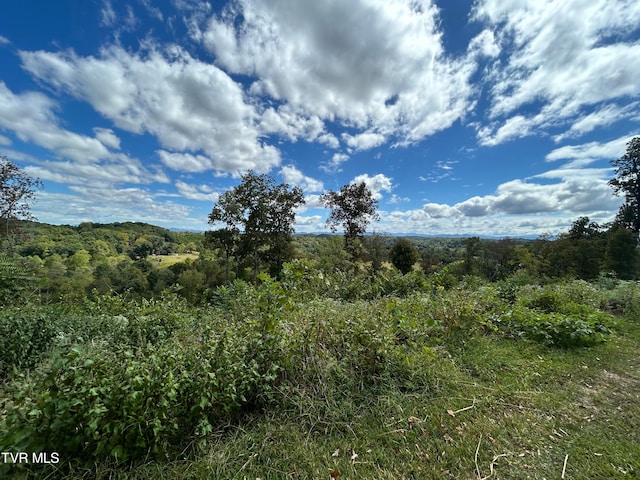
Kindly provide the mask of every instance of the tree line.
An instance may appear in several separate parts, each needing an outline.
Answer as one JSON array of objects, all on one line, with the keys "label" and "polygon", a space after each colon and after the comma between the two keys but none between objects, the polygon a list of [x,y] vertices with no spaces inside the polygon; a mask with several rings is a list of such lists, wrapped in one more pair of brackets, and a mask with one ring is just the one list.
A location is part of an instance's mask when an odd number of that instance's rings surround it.
[{"label": "tree line", "polygon": [[[352,275],[375,275],[392,270],[401,274],[440,275],[451,284],[469,275],[500,282],[512,275],[528,275],[538,279],[566,277],[593,279],[603,275],[624,279],[639,278],[638,235],[640,231],[640,136],[629,141],[624,156],[612,162],[616,176],[609,182],[616,194],[625,196],[615,220],[608,224],[597,224],[587,217],[578,217],[567,231],[554,238],[543,236],[533,241],[506,239],[497,241],[478,238],[448,239],[396,238],[375,233],[366,235],[369,224],[379,219],[377,202],[365,183],[343,185],[338,191],[329,190],[320,198],[329,213],[326,224],[334,233],[342,229],[343,237],[294,235],[295,211],[305,203],[303,193],[299,188],[277,183],[272,177],[250,171],[241,177],[239,185],[221,195],[208,217],[213,230],[203,233],[173,232],[146,224],[129,222],[112,224],[84,223],[77,226],[54,226],[35,223],[29,208],[43,182],[32,179],[5,157],[0,157],[0,213],[2,217],[2,251],[0,259],[0,286],[5,299],[13,298],[30,276],[39,279],[38,289],[51,299],[82,295],[112,293],[148,296],[173,288],[194,302],[203,302],[214,288],[237,279],[256,281],[260,271],[279,278],[288,262],[301,259],[325,273],[348,272]],[[155,263],[154,256],[194,253],[168,265]]]}]

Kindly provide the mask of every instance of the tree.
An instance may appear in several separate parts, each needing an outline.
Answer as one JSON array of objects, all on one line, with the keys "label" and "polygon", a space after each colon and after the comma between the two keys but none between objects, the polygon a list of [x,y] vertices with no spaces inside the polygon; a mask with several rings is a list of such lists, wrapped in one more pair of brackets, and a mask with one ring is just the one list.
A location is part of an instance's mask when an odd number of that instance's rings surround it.
[{"label": "tree", "polygon": [[636,273],[638,258],[637,240],[635,234],[630,230],[619,224],[614,224],[608,233],[608,239],[606,249],[605,265],[608,270],[615,272],[618,277],[625,280],[633,279]]},{"label": "tree", "polygon": [[367,260],[371,262],[371,270],[373,274],[377,274],[382,267],[383,262],[386,258],[387,242],[383,235],[377,232],[373,232],[373,234],[365,238],[365,247]]},{"label": "tree", "polygon": [[275,185],[275,179],[266,175],[257,175],[250,171],[241,177],[242,181],[237,187],[222,194],[209,216],[209,224],[223,223],[225,226],[217,237],[222,240],[227,255],[235,252],[242,257],[252,256],[254,268],[253,275],[255,280],[261,259],[267,261],[271,274],[277,274],[281,269],[284,262],[290,257],[291,251],[290,246],[295,216],[294,209],[304,203],[303,193],[297,186],[292,189],[286,184]]},{"label": "tree", "polygon": [[389,256],[393,265],[404,274],[408,273],[412,270],[413,266],[418,259],[418,252],[412,243],[406,239],[400,239],[391,248]]},{"label": "tree", "polygon": [[35,199],[35,191],[40,189],[44,186],[38,178],[34,179],[30,177],[15,164],[8,160],[7,156],[0,156],[0,216],[5,222],[5,229],[6,239],[9,240],[9,226],[11,220],[20,219],[34,219],[30,212],[30,207],[29,203]]},{"label": "tree", "polygon": [[616,195],[624,192],[625,198],[625,203],[621,208],[620,216],[626,218],[636,236],[640,233],[640,137],[635,137],[627,143],[627,148],[625,153],[622,157],[611,162],[615,169],[615,177],[609,181]]},{"label": "tree", "polygon": [[379,220],[380,218],[377,212],[377,202],[363,181],[359,184],[350,184],[342,186],[339,192],[329,190],[319,198],[325,206],[331,210],[326,222],[333,232],[337,231],[337,226],[341,224],[344,228],[345,248],[355,262],[361,249],[358,239],[366,232],[367,227],[372,220]]}]

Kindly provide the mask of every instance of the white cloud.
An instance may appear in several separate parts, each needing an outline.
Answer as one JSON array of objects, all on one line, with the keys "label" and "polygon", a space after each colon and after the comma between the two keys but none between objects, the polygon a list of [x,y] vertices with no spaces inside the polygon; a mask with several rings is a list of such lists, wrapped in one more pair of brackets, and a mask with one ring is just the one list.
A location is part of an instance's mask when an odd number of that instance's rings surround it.
[{"label": "white cloud", "polygon": [[[448,59],[443,51],[437,6],[430,0],[361,0],[350,2],[302,2],[295,0],[269,2],[247,1],[232,1],[221,14],[210,19],[203,36],[205,46],[215,54],[217,63],[232,73],[248,75],[254,79],[249,93],[256,96],[266,95],[309,117],[313,115],[324,121],[330,121],[370,135],[376,135],[374,145],[395,136],[398,144],[412,143],[449,126],[467,112],[471,90],[468,80],[476,64]],[[356,137],[354,148],[370,148]]]},{"label": "white cloud", "polygon": [[209,186],[205,185],[194,185],[178,180],[175,185],[179,193],[186,199],[217,202],[219,198],[219,193],[213,192]]},{"label": "white cloud", "polygon": [[410,202],[410,198],[406,197],[399,197],[398,195],[395,194],[394,193],[387,203],[391,204],[396,204],[406,202]]},{"label": "white cloud", "polygon": [[0,145],[5,146],[10,146],[12,143],[11,139],[8,138],[8,137],[1,135],[0,136]]},{"label": "white cloud", "polygon": [[324,186],[322,182],[311,177],[305,175],[295,167],[291,165],[286,165],[280,170],[280,174],[284,179],[285,183],[300,187],[304,192],[318,192],[323,190]]},{"label": "white cloud", "polygon": [[112,155],[100,140],[71,132],[58,126],[59,121],[53,112],[57,108],[57,104],[41,93],[35,92],[28,92],[20,94],[15,94],[8,89],[4,82],[0,81],[0,127],[14,132],[19,139],[24,142],[30,142],[53,151],[59,157],[68,158],[80,163],[87,163],[98,162]]},{"label": "white cloud", "polygon": [[347,146],[358,151],[371,149],[384,144],[386,140],[385,136],[378,133],[365,132],[357,135],[350,135],[346,133],[342,133],[342,139],[346,142]]},{"label": "white cloud", "polygon": [[164,21],[164,17],[162,11],[158,8],[153,6],[152,1],[153,0],[140,0],[149,15],[157,20],[162,21],[160,22]]},{"label": "white cloud", "polygon": [[0,45],[6,45],[11,44],[11,41],[7,38],[1,35],[0,36]]},{"label": "white cloud", "polygon": [[174,46],[161,52],[153,48],[135,55],[117,46],[102,50],[100,57],[80,57],[72,52],[20,52],[24,68],[41,80],[88,102],[101,114],[114,122],[117,127],[138,134],[147,132],[156,136],[163,147],[179,152],[204,153],[210,159],[209,168],[226,172],[235,172],[251,168],[262,173],[280,164],[280,155],[278,149],[261,143],[255,108],[245,102],[242,86],[217,67],[195,59],[182,49]]},{"label": "white cloud", "polygon": [[[627,36],[639,27],[640,3],[628,0],[532,0],[512,1],[482,0],[475,4],[474,18],[482,21],[491,28],[503,51],[510,52],[509,57],[499,59],[491,72],[491,124],[479,130],[479,138],[482,144],[493,145],[532,134],[551,126],[573,124],[567,135],[577,135],[591,128],[590,124],[602,124],[589,111],[599,104],[640,95],[640,78],[637,74],[635,61],[640,55],[640,43]],[[619,118],[631,115],[631,111],[618,108]],[[521,107],[528,107],[533,114],[517,113]],[[606,115],[606,106],[597,108]],[[613,121],[610,112],[606,121]]]},{"label": "white cloud", "polygon": [[595,142],[579,145],[566,146],[555,149],[545,156],[546,161],[569,160],[578,161],[584,163],[590,163],[595,160],[602,159],[611,160],[621,157],[624,153],[626,148],[626,144],[631,140],[632,136],[625,136],[606,143]]},{"label": "white cloud", "polygon": [[102,26],[111,27],[116,25],[117,19],[117,15],[110,1],[108,0],[104,0],[100,13],[100,22]]},{"label": "white cloud", "polygon": [[444,204],[428,203],[423,206],[422,211],[430,218],[450,218],[459,215],[460,212],[456,208]]},{"label": "white cloud", "polygon": [[333,154],[331,160],[321,165],[320,168],[327,173],[335,173],[341,171],[340,165],[345,162],[350,158],[349,155],[342,153],[338,152],[338,153]]},{"label": "white cloud", "polygon": [[150,172],[137,161],[123,155],[114,157],[114,161],[90,164],[65,161],[40,161],[38,165],[25,167],[25,171],[32,175],[47,180],[63,184],[100,186],[127,183],[135,184],[166,183],[170,180],[160,169],[154,173]]},{"label": "white cloud", "polygon": [[355,177],[350,183],[353,184],[359,184],[364,182],[368,188],[372,193],[373,199],[380,200],[383,196],[381,192],[385,191],[390,193],[393,187],[392,183],[392,179],[382,174],[377,174],[372,177],[367,174],[363,174]]},{"label": "white cloud", "polygon": [[562,134],[553,137],[554,141],[559,142],[567,138],[573,138],[581,136],[600,127],[606,127],[623,119],[628,118],[636,121],[640,120],[640,115],[638,112],[640,102],[633,102],[623,107],[613,104],[607,105],[581,117],[573,123],[569,130]]},{"label": "white cloud", "polygon": [[497,57],[500,53],[500,48],[496,41],[494,32],[490,30],[484,30],[470,41],[468,49],[472,56],[479,55],[492,58]]},{"label": "white cloud", "polygon": [[161,201],[157,195],[145,189],[135,188],[116,188],[112,186],[106,185],[101,187],[95,186],[73,186],[69,188],[72,194],[51,193],[45,190],[38,195],[38,201],[32,210],[37,217],[46,216],[49,222],[62,224],[67,223],[76,224],[82,221],[104,222],[127,221],[143,221],[158,225],[176,226],[186,224],[198,225],[206,222],[189,218],[191,208],[171,201]]},{"label": "white cloud", "polygon": [[94,132],[97,139],[103,144],[108,147],[116,150],[120,150],[120,140],[111,129],[99,128],[93,128]]},{"label": "white cloud", "polygon": [[181,153],[175,153],[159,150],[157,152],[162,163],[169,168],[176,171],[195,173],[200,173],[208,170],[213,167],[213,163],[211,159],[203,155],[196,155]]},{"label": "white cloud", "polygon": [[261,114],[259,127],[265,134],[277,134],[285,137],[290,141],[295,142],[300,138],[311,142],[315,141],[335,145],[337,141],[333,135],[326,131],[324,122],[317,115],[307,115],[301,111],[296,111],[288,105],[282,105],[276,109],[269,107]]}]

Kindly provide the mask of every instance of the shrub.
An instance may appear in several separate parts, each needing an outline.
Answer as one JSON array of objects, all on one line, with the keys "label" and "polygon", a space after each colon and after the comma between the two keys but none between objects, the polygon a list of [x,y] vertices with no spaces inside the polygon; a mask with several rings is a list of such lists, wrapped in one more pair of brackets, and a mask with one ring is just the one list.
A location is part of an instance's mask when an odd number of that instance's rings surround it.
[{"label": "shrub", "polygon": [[230,422],[243,409],[264,403],[277,379],[280,351],[274,348],[274,343],[265,342],[263,333],[256,331],[256,325],[249,321],[244,328],[221,330],[203,325],[198,329],[184,329],[159,346],[150,344],[134,349],[101,343],[84,346],[73,346],[57,353],[32,374],[20,374],[6,390],[6,398],[1,406],[6,415],[0,438],[2,451],[56,451],[67,457],[86,461],[109,458],[119,461],[147,456],[166,457],[184,448],[186,442],[195,439],[202,442],[215,427]]},{"label": "shrub", "polygon": [[606,324],[611,322],[610,316],[594,309],[584,310],[579,314],[546,313],[521,307],[515,307],[502,314],[495,315],[491,322],[495,330],[503,334],[517,338],[524,338],[539,342],[549,346],[562,347],[566,348],[591,346],[605,341],[606,337],[612,332]]}]

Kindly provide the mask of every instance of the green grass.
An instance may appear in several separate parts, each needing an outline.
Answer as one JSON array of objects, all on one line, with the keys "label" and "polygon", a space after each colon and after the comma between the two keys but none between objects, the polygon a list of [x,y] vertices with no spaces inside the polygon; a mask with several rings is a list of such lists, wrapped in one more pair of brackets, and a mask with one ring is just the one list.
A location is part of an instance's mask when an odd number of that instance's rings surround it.
[{"label": "green grass", "polygon": [[[439,478],[474,479],[486,477],[520,479],[560,478],[566,456],[565,479],[632,478],[640,473],[640,371],[636,360],[640,339],[637,328],[623,336],[615,336],[607,344],[582,350],[551,350],[534,344],[481,336],[450,352],[441,352],[433,365],[433,386],[431,390],[408,392],[383,388],[355,394],[347,391],[320,391],[292,399],[290,405],[246,417],[237,425],[224,429],[212,437],[207,453],[163,463],[142,465],[127,472],[127,478],[257,479],[310,478],[373,478],[380,479]],[[97,468],[98,477],[107,478],[114,472]]]},{"label": "green grass", "polygon": [[[259,311],[280,317],[281,346],[288,359],[272,402],[218,424],[198,449],[187,441],[182,452],[162,460],[140,459],[131,464],[100,463],[84,466],[63,458],[64,465],[13,472],[17,479],[32,473],[41,478],[57,478],[63,473],[67,478],[196,479],[468,479],[552,479],[591,479],[636,478],[640,473],[640,319],[632,308],[626,317],[617,317],[615,330],[604,343],[578,348],[555,348],[524,339],[512,339],[480,329],[464,336],[464,328],[471,322],[482,322],[489,304],[497,311],[507,307],[488,293],[440,292],[436,298],[381,299],[369,302],[344,303],[326,299],[279,304],[273,303],[280,293],[272,284],[251,302],[245,291],[235,307],[233,295],[221,308],[232,323],[239,312]],[[194,320],[210,324],[218,314],[215,309],[193,315]],[[149,306],[145,319],[157,315]]]},{"label": "green grass", "polygon": [[187,253],[179,254],[175,254],[165,255],[159,255],[151,256],[147,258],[153,264],[160,268],[164,268],[169,267],[175,264],[183,262],[188,259],[193,261],[199,258],[199,253]]}]

